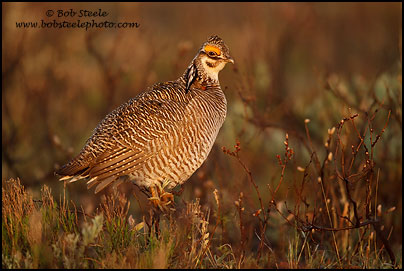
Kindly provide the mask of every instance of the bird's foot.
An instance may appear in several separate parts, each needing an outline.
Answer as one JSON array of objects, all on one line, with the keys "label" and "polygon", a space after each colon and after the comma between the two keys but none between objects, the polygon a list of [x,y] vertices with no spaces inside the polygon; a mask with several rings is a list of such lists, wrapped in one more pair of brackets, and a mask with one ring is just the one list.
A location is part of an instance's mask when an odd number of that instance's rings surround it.
[{"label": "bird's foot", "polygon": [[174,205],[174,198],[173,194],[168,192],[164,191],[164,187],[163,187],[159,184],[150,187],[150,191],[152,196],[149,199],[152,204],[155,208],[160,210],[163,212],[168,212],[169,210],[173,210],[173,208],[171,208],[171,205]]}]

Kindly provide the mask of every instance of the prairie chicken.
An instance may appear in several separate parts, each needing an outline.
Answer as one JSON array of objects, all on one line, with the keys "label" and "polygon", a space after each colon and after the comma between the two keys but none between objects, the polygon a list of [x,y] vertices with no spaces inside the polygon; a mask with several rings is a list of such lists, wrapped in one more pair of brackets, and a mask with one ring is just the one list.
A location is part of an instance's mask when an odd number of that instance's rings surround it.
[{"label": "prairie chicken", "polygon": [[169,190],[184,183],[202,164],[207,157],[213,145],[217,135],[225,119],[227,102],[219,84],[218,75],[219,71],[223,69],[226,63],[235,63],[229,54],[229,49],[219,36],[211,36],[202,46],[182,76],[174,81],[156,84],[142,93],[123,104],[106,116],[97,126],[79,154],[68,163],[62,166],[56,173],[61,176],[60,180],[72,182],[82,179],[87,179],[88,188],[96,185],[95,194],[111,184],[119,185],[122,181],[131,181],[154,199],[153,203],[157,206],[160,202],[168,204],[173,200],[173,194],[164,191],[165,187]]}]

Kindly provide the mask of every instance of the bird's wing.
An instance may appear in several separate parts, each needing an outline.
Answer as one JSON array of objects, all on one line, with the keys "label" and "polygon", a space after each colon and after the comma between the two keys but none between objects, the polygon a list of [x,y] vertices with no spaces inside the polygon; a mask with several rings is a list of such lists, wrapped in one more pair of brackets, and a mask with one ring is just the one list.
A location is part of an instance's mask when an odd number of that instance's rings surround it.
[{"label": "bird's wing", "polygon": [[180,133],[185,126],[185,109],[188,102],[186,99],[174,98],[168,96],[160,91],[158,97],[151,91],[131,100],[127,103],[122,105],[111,113],[98,125],[93,134],[79,155],[69,163],[60,169],[57,173],[67,176],[61,179],[66,179],[72,177],[71,181],[89,177],[89,186],[97,184],[96,193],[106,187],[117,178],[137,169],[146,161],[158,153],[161,148],[164,147],[164,138],[175,131]]}]

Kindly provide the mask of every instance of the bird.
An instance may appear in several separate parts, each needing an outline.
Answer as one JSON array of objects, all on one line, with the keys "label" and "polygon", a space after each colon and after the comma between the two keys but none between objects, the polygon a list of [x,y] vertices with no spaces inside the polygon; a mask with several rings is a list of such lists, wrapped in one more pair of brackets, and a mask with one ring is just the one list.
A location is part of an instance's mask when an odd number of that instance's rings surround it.
[{"label": "bird", "polygon": [[60,181],[74,182],[79,180],[86,179],[88,189],[96,185],[95,194],[111,185],[117,186],[123,182],[132,182],[148,195],[155,206],[165,206],[171,204],[174,200],[173,194],[169,192],[178,185],[182,185],[203,164],[211,150],[220,129],[225,121],[227,109],[227,101],[220,85],[218,75],[228,62],[234,64],[234,60],[230,55],[228,47],[218,35],[212,35],[202,45],[183,74],[176,80],[155,84],[109,113],[95,128],[78,155],[59,168],[55,173],[60,176]]}]

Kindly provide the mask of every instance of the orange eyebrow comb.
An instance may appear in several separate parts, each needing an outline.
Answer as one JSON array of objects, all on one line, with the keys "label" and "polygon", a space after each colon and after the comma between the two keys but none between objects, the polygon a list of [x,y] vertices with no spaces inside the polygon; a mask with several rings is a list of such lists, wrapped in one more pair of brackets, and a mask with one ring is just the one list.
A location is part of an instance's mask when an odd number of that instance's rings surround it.
[{"label": "orange eyebrow comb", "polygon": [[204,48],[205,52],[213,51],[214,52],[218,55],[222,54],[221,53],[221,50],[218,48],[214,46],[208,45],[207,44]]}]

